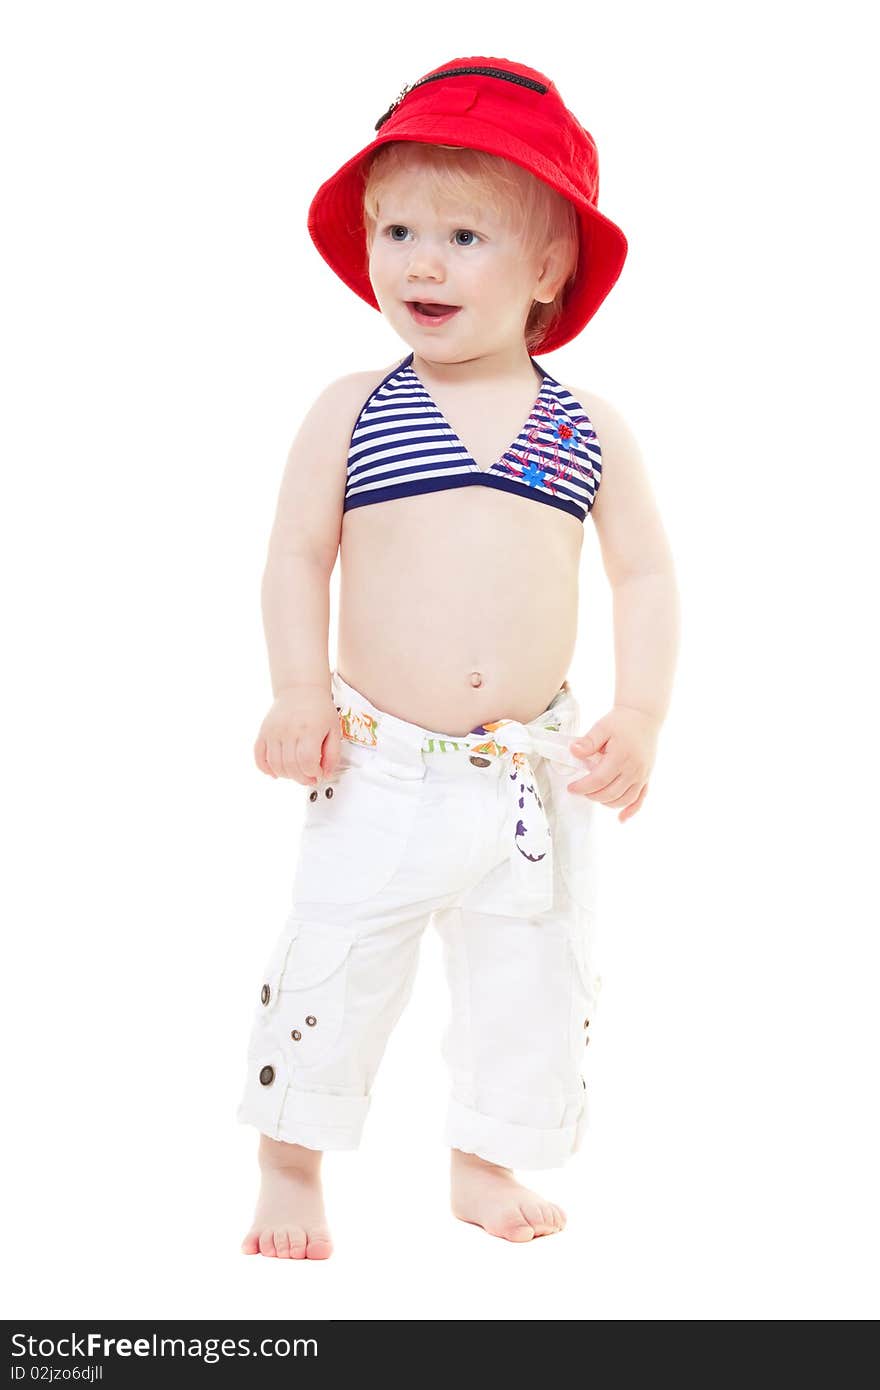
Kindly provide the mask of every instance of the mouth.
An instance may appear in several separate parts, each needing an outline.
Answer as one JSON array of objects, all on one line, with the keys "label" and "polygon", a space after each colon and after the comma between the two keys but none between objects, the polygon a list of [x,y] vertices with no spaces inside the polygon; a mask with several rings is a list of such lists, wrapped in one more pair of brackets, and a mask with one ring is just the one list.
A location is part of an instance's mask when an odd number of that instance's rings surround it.
[{"label": "mouth", "polygon": [[427,301],[406,301],[407,307],[413,319],[420,325],[438,326],[451,320],[460,310],[461,306],[457,306]]}]

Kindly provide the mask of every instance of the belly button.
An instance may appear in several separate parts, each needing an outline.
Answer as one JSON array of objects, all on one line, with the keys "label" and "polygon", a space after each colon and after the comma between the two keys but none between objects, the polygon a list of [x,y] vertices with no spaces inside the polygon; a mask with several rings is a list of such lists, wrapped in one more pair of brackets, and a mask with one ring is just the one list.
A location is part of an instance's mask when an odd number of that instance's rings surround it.
[{"label": "belly button", "polygon": [[472,687],[478,687],[482,685],[482,676],[477,670],[471,673],[470,679]]}]

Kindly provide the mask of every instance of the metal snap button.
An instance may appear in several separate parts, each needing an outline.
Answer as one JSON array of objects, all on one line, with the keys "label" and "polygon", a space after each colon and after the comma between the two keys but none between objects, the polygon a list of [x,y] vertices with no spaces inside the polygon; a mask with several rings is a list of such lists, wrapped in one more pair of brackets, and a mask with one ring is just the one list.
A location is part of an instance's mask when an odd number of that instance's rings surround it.
[{"label": "metal snap button", "polygon": [[314,789],[309,792],[309,801],[314,802],[317,798],[318,794],[317,790]]},{"label": "metal snap button", "polygon": [[261,1001],[264,1006],[268,1004],[271,994],[270,986],[264,983],[261,990]]},{"label": "metal snap button", "polygon": [[326,787],[324,790],[325,797],[329,799],[333,797],[334,791],[332,787]]},{"label": "metal snap button", "polygon": [[487,767],[491,765],[491,760],[481,756],[471,755],[469,760],[474,766],[481,767]]},{"label": "metal snap button", "polygon": [[260,1083],[265,1086],[269,1085],[273,1082],[275,1075],[274,1068],[270,1065],[266,1065],[261,1070],[259,1074]]},{"label": "metal snap button", "polygon": [[588,1017],[586,1020],[585,1018],[583,1025],[584,1029],[588,1028],[590,1021]]},{"label": "metal snap button", "polygon": [[293,1040],[299,1041],[302,1036],[301,1031],[297,1029],[293,1029],[291,1032],[291,1036]]},{"label": "metal snap button", "polygon": [[310,1015],[306,1017],[305,1021],[307,1025],[312,1026],[316,1025],[317,1021],[316,1017],[314,1015]]}]

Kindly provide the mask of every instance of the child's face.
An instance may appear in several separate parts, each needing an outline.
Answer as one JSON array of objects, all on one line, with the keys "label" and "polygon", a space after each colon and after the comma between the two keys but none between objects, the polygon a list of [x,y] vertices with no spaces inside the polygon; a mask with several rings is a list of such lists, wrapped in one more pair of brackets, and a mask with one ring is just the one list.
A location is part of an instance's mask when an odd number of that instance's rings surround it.
[{"label": "child's face", "polygon": [[[462,206],[432,207],[422,173],[398,175],[381,193],[378,218],[370,254],[369,275],[380,309],[404,341],[421,354],[438,361],[454,361],[498,351],[515,344],[522,346],[526,319],[534,298],[548,299],[552,296],[538,279],[541,265],[528,262],[522,240],[500,215]],[[459,307],[457,312],[441,323],[420,324],[407,304],[421,298]]]}]

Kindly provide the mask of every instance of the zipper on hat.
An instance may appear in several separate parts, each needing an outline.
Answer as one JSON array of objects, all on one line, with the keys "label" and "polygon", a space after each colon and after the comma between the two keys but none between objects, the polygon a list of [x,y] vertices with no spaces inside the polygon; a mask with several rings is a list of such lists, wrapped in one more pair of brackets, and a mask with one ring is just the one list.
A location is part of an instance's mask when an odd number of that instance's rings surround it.
[{"label": "zipper on hat", "polygon": [[397,98],[375,124],[376,131],[384,124],[407,94],[427,82],[457,75],[483,75],[506,80],[543,94],[548,90],[547,84],[498,68],[482,66],[461,66],[433,73],[420,79],[415,84],[405,84]]}]

